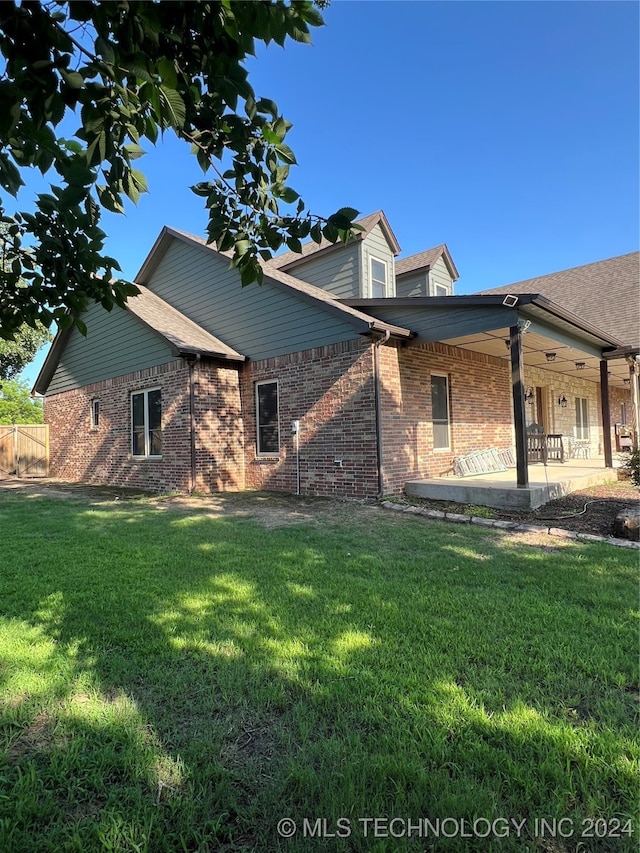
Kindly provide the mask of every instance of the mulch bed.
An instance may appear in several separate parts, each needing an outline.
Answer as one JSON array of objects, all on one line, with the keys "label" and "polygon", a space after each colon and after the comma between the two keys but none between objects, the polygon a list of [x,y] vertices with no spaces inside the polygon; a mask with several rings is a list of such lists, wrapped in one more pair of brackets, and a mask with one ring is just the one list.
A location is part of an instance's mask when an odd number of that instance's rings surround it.
[{"label": "mulch bed", "polygon": [[[640,490],[627,481],[595,486],[576,492],[553,501],[531,512],[493,509],[486,512],[491,518],[527,523],[532,525],[549,526],[604,536],[614,536],[614,520],[619,512],[640,502]],[[481,514],[472,510],[467,512],[468,506],[446,502],[411,498],[406,502],[416,503],[429,508],[471,514]]]}]

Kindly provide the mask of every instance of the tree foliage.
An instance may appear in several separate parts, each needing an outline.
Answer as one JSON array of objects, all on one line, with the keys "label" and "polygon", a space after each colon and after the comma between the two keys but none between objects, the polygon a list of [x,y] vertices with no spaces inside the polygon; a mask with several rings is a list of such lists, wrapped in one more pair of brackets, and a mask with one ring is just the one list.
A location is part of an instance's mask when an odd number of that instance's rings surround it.
[{"label": "tree foliage", "polygon": [[[137,291],[133,285],[112,276],[120,270],[117,260],[104,254],[105,234],[100,227],[101,208],[123,213],[125,196],[135,203],[148,188],[144,174],[137,167],[145,142],[155,144],[159,136],[170,131],[189,144],[206,177],[193,188],[208,209],[207,237],[221,251],[232,250],[232,265],[239,269],[243,285],[263,277],[259,261],[285,245],[296,252],[302,239],[347,239],[357,211],[347,207],[326,218],[314,217],[287,181],[295,156],[284,140],[291,125],[271,100],[256,97],[242,62],[254,52],[255,42],[310,41],[310,28],[323,24],[318,7],[307,0],[248,2],[233,0],[192,0],[188,2],[61,0],[0,3],[0,48],[5,64],[0,80],[0,220],[7,224],[7,235],[0,239],[3,267],[0,300],[0,335],[11,336],[22,322],[67,325],[94,299],[109,309]],[[49,190],[39,194],[29,209],[7,209],[9,195],[20,205],[20,190],[27,169],[51,176]],[[68,139],[60,134],[60,125],[73,112],[80,125]]]},{"label": "tree foliage", "polygon": [[43,407],[41,401],[31,398],[28,384],[18,380],[0,381],[0,424],[38,424],[43,423]]},{"label": "tree foliage", "polygon": [[24,324],[15,330],[13,340],[0,340],[0,380],[10,380],[17,376],[25,366],[31,362],[42,345],[51,339],[50,333],[38,323],[34,329]]}]

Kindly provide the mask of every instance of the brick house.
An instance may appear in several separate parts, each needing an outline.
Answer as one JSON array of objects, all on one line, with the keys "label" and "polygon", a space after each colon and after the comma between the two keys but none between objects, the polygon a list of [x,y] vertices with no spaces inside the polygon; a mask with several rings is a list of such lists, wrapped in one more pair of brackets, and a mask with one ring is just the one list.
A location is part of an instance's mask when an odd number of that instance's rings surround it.
[{"label": "brick house", "polygon": [[[453,458],[480,448],[516,446],[518,486],[528,479],[526,427],[535,421],[547,432],[586,438],[602,465],[610,465],[616,424],[632,419],[628,361],[640,350],[625,326],[622,333],[572,309],[527,281],[502,293],[453,296],[457,270],[445,244],[399,260],[400,247],[382,211],[361,219],[362,231],[348,245],[306,243],[301,254],[285,253],[264,264],[264,284],[242,288],[228,258],[192,235],[164,227],[135,280],[141,294],[109,313],[96,304],[85,313],[86,339],[74,328],[59,331],[33,389],[45,396],[45,417],[50,426],[51,475],[71,480],[165,490],[200,491],[271,489],[304,494],[361,497],[400,493],[408,479],[434,477],[451,469]],[[637,306],[638,254],[599,263],[601,289],[609,264]]]}]

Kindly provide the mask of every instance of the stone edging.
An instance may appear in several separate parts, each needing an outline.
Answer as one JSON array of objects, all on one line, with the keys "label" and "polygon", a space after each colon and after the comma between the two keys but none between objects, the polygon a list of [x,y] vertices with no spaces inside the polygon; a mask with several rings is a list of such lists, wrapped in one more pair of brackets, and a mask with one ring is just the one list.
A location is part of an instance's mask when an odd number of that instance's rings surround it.
[{"label": "stone edging", "polygon": [[391,501],[381,501],[381,506],[392,510],[455,523],[468,523],[503,530],[511,530],[515,532],[527,532],[545,534],[562,538],[580,540],[590,542],[601,542],[615,546],[630,549],[640,549],[640,542],[631,541],[612,537],[607,537],[547,526],[537,526],[508,521],[498,520],[422,508],[418,506],[395,503]]}]

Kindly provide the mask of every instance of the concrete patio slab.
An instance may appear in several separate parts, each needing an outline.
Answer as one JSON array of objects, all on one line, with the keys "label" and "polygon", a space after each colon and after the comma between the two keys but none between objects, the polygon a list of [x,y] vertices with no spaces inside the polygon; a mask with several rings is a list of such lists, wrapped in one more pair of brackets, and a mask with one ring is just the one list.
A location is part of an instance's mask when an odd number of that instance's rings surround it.
[{"label": "concrete patio slab", "polygon": [[405,491],[408,496],[490,507],[499,509],[534,510],[550,501],[591,486],[617,480],[616,470],[598,465],[598,460],[591,460],[587,464],[582,460],[571,460],[565,464],[529,465],[529,488],[518,488],[516,484],[516,472],[512,469],[507,471],[462,478],[452,476],[408,481],[405,485]]}]

